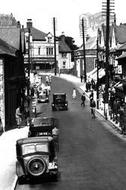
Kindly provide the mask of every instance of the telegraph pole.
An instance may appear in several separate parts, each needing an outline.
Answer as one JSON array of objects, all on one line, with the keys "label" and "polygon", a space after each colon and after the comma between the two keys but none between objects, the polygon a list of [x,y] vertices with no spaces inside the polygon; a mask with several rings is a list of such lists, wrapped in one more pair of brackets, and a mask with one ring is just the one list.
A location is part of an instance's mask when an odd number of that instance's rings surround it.
[{"label": "telegraph pole", "polygon": [[55,68],[54,72],[56,76],[57,73],[57,66],[56,53],[56,35],[55,22],[55,16],[53,19],[53,24],[54,38],[54,70]]},{"label": "telegraph pole", "polygon": [[97,109],[99,109],[99,64],[98,51],[99,53],[98,44],[98,37],[97,40],[96,44],[97,50],[97,60],[96,58],[97,62]]},{"label": "telegraph pole", "polygon": [[[106,12],[106,39],[105,44],[106,48],[105,55],[106,59],[105,66],[105,71],[106,75],[105,82],[105,95],[104,104],[108,104],[109,100],[109,76],[110,78],[109,74],[110,76],[109,67],[109,44],[110,28],[110,13],[114,14],[113,13],[112,11],[114,10],[114,0],[106,0],[106,2],[102,2],[103,10],[104,11]],[[104,114],[107,120],[107,114],[105,108],[104,111],[105,109]],[[110,8],[111,5],[111,10]]]},{"label": "telegraph pole", "polygon": [[31,19],[27,19],[27,23],[28,35],[28,89],[27,94],[29,97],[30,91],[29,93],[30,89],[30,72],[31,68],[30,55],[30,37],[32,24],[32,20]]},{"label": "telegraph pole", "polygon": [[84,19],[82,17],[82,28],[83,42],[83,49],[84,63],[84,76],[85,84],[87,79],[86,72],[86,62],[85,49],[85,39],[84,26]]},{"label": "telegraph pole", "polygon": [[109,26],[110,14],[110,0],[107,0],[107,4],[106,19],[106,65],[105,70],[106,74],[106,78],[105,82],[106,80],[105,91],[106,99],[105,103],[108,103],[109,96],[108,98],[109,92],[108,93],[109,85],[109,36],[110,30]]}]

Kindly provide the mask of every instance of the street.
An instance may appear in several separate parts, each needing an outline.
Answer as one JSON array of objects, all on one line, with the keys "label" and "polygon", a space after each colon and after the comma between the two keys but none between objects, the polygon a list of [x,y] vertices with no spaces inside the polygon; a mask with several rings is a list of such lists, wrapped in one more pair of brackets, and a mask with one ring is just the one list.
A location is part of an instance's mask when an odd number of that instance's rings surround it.
[{"label": "street", "polygon": [[[33,190],[31,189],[42,190],[81,190],[126,190],[126,182],[125,178],[126,174],[126,161],[125,150],[126,146],[125,143],[108,131],[104,126],[105,120],[97,118],[96,119],[92,119],[90,114],[89,103],[90,102],[86,101],[86,108],[81,107],[81,96],[79,92],[77,92],[77,99],[73,100],[72,97],[73,84],[62,79],[54,77],[52,80],[52,89],[49,103],[41,104],[38,110],[38,115],[46,116],[51,115],[59,120],[59,124],[60,136],[59,143],[60,149],[58,157],[59,166],[59,170],[61,175],[58,182],[47,182],[36,184],[25,184],[21,185],[17,184],[16,190]],[[52,112],[51,108],[52,96],[53,92],[66,92],[67,96],[68,104],[68,111],[58,111]]]}]

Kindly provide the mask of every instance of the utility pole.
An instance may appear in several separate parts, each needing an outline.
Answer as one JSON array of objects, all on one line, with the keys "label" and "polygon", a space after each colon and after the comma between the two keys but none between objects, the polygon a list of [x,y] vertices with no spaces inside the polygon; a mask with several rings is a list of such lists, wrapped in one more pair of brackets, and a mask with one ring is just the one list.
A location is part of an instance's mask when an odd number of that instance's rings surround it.
[{"label": "utility pole", "polygon": [[30,55],[30,37],[32,24],[32,20],[31,19],[27,19],[27,23],[28,35],[28,89],[27,94],[29,97],[30,91],[29,93],[30,89],[30,72],[31,68]]},{"label": "utility pole", "polygon": [[97,50],[97,60],[96,58],[97,62],[97,109],[99,109],[99,59],[98,54],[99,50],[98,45],[98,37],[97,40],[96,44]]},{"label": "utility pole", "polygon": [[54,69],[55,76],[57,73],[57,66],[56,53],[56,35],[55,22],[55,16],[53,19],[53,23],[54,37],[54,67],[55,71]]},{"label": "utility pole", "polygon": [[105,69],[106,75],[106,80],[104,81],[106,81],[105,85],[106,83],[105,88],[105,96],[106,98],[105,103],[108,103],[109,96],[108,98],[109,92],[108,93],[109,85],[109,36],[110,30],[109,25],[110,11],[110,0],[107,0],[107,5],[106,20],[106,44],[105,42],[106,46],[106,61],[105,65],[106,65]]},{"label": "utility pole", "polygon": [[[106,76],[105,81],[105,95],[104,104],[108,104],[109,100],[109,76],[110,78],[109,74],[110,76],[109,67],[109,44],[110,28],[110,13],[114,14],[112,13],[114,12],[110,12],[114,10],[114,0],[106,0],[106,2],[102,2],[103,10],[104,11],[106,11],[106,38],[105,45],[106,47],[105,56],[106,54],[105,58],[106,56],[105,68],[105,72]],[[107,120],[107,116],[106,109],[103,110],[105,110],[104,113],[104,114]],[[110,8],[111,5],[111,10]]]},{"label": "utility pole", "polygon": [[85,84],[87,79],[86,72],[86,62],[85,49],[85,39],[84,26],[84,19],[82,17],[82,28],[83,42],[83,50],[84,64],[84,76]]}]

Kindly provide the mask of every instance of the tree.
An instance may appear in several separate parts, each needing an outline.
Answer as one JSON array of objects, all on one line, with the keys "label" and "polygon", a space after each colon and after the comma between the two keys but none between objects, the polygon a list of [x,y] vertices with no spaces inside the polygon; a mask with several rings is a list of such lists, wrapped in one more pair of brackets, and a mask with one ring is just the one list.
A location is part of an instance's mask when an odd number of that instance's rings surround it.
[{"label": "tree", "polygon": [[65,41],[71,50],[72,51],[71,56],[71,61],[74,61],[74,50],[77,50],[78,48],[78,46],[74,44],[75,42],[75,41],[72,37],[66,36],[65,37]]}]

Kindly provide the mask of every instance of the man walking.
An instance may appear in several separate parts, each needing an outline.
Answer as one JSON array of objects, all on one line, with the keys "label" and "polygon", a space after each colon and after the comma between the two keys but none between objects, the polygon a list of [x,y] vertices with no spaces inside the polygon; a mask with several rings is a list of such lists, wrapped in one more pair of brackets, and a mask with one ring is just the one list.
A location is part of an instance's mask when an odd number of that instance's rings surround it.
[{"label": "man walking", "polygon": [[94,99],[92,98],[90,99],[90,103],[91,115],[94,120],[96,118],[95,114],[95,110],[96,104]]},{"label": "man walking", "polygon": [[85,99],[86,101],[85,93],[83,93],[81,97],[81,102],[82,100],[81,105],[81,106],[85,107]]}]

